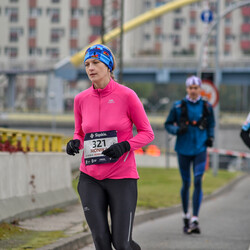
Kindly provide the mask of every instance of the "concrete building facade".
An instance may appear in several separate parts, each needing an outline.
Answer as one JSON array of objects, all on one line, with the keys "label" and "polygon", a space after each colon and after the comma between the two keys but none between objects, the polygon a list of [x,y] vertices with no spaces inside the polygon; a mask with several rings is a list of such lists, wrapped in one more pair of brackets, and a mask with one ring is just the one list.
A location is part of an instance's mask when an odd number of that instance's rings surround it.
[{"label": "concrete building facade", "polygon": [[[8,69],[13,67],[22,69],[51,67],[57,62],[76,53],[100,36],[103,27],[106,33],[120,25],[121,5],[121,0],[105,0],[105,7],[103,11],[103,0],[0,0],[0,9],[1,36],[0,43],[0,67]],[[140,26],[124,34],[123,51],[124,65],[129,67],[158,65],[160,67],[190,65],[198,65],[200,56],[201,37],[209,27],[201,19],[201,12],[209,8],[213,14],[213,19],[217,19],[217,0],[203,0],[165,14]],[[237,9],[230,13],[220,22],[219,35],[219,58],[221,65],[236,65],[249,63],[250,45],[250,5]],[[17,106],[22,109],[42,106],[46,109],[45,104],[46,100],[47,80],[46,76],[39,76],[28,75],[18,78],[19,84],[17,90]],[[163,0],[143,0],[139,1],[127,0],[124,3],[124,23],[145,12],[171,1]],[[204,67],[214,67],[214,61],[216,38],[215,29],[209,36],[203,58]],[[76,92],[82,90],[84,84],[77,88],[75,83],[65,83],[65,96],[72,99]],[[119,57],[119,37],[106,44],[114,51],[116,56]],[[220,0],[220,14],[237,1],[229,0]],[[7,84],[0,86],[0,95],[4,93],[1,89]],[[102,26],[102,13],[104,13],[104,26]],[[25,99],[26,104],[22,107]]]}]

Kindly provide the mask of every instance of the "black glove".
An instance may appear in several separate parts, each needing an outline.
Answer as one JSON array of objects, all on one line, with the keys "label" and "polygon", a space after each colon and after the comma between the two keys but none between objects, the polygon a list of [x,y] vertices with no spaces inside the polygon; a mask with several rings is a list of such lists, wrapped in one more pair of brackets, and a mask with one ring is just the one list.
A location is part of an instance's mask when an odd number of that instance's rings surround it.
[{"label": "black glove", "polygon": [[247,146],[250,148],[250,130],[246,131],[242,129],[240,135],[243,141],[246,145]]},{"label": "black glove", "polygon": [[198,127],[202,130],[206,129],[208,125],[208,123],[207,118],[203,118],[200,123]]},{"label": "black glove", "polygon": [[130,149],[130,144],[126,141],[122,141],[124,142],[114,144],[112,145],[101,153],[104,154],[106,156],[113,158],[117,158],[121,157],[124,153],[129,151]]},{"label": "black glove", "polygon": [[179,129],[177,133],[178,134],[182,134],[186,133],[188,129],[188,125],[184,124],[186,123],[181,123],[179,127]]},{"label": "black glove", "polygon": [[214,141],[213,137],[211,137],[207,139],[205,143],[207,147],[212,147],[213,145],[213,139]]},{"label": "black glove", "polygon": [[66,150],[67,154],[71,155],[75,156],[74,155],[79,153],[80,140],[76,139],[75,140],[71,140],[67,143]]}]

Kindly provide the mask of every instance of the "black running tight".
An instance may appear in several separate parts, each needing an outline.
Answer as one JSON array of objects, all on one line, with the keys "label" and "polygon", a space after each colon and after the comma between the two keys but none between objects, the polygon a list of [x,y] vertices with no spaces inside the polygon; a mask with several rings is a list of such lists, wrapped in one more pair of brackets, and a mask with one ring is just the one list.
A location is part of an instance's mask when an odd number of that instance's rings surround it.
[{"label": "black running tight", "polygon": [[[112,245],[117,250],[139,250],[141,249],[137,243],[132,240],[132,233],[133,223],[137,200],[137,179],[111,179],[97,180],[81,172],[78,185],[78,190],[81,200],[86,219],[91,231],[96,250],[112,250]],[[111,220],[111,230],[108,223],[108,209],[109,207]]]}]

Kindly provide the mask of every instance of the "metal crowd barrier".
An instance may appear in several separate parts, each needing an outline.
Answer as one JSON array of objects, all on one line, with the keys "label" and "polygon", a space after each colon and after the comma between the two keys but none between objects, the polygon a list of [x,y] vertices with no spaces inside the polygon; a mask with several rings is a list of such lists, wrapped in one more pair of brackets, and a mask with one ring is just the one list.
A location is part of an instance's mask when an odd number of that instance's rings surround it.
[{"label": "metal crowd barrier", "polygon": [[0,142],[2,149],[1,151],[9,151],[3,148],[9,144],[11,144],[10,145],[20,149],[19,151],[28,152],[26,151],[33,152],[62,152],[63,146],[63,138],[64,136],[60,134],[51,133],[37,132],[21,130],[9,129],[4,128],[0,128]]}]

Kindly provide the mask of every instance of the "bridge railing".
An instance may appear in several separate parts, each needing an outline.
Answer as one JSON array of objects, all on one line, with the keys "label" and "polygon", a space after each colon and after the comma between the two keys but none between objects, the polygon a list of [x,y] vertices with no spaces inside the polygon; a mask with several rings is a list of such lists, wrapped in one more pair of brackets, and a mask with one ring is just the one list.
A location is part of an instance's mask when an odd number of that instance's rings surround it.
[{"label": "bridge railing", "polygon": [[64,136],[60,134],[52,133],[37,132],[21,130],[9,129],[4,128],[0,128],[0,144],[1,146],[0,151],[7,151],[14,152],[12,151],[35,152],[62,152],[63,148],[63,140]]}]

